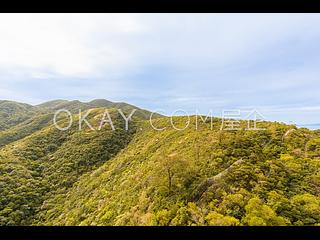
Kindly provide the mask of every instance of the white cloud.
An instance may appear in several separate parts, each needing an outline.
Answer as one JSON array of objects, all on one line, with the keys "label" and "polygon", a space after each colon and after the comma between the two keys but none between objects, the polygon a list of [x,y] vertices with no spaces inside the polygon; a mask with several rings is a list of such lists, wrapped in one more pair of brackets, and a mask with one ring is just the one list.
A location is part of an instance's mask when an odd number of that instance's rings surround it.
[{"label": "white cloud", "polygon": [[121,49],[117,50],[115,45],[111,45],[106,41],[98,41],[101,36],[104,40],[110,36],[118,34],[127,34],[142,31],[136,15],[126,15],[122,16],[110,14],[106,15],[74,14],[0,14],[0,64],[1,68],[29,71],[34,75],[43,75],[49,72],[59,75],[76,77],[91,76],[98,74],[102,65],[105,70],[113,69],[119,65],[126,65],[131,59],[127,58],[128,53],[121,52]]},{"label": "white cloud", "polygon": [[[65,76],[79,77],[88,76],[92,77],[106,72],[108,77],[113,74],[117,75],[124,72],[136,71],[147,63],[164,63],[180,68],[187,68],[200,71],[209,67],[214,70],[222,68],[226,68],[232,64],[241,63],[259,58],[275,44],[290,38],[305,39],[314,36],[312,29],[305,28],[306,24],[311,22],[315,24],[320,21],[316,15],[258,14],[0,14],[0,67],[9,69],[13,67],[17,70],[28,71],[35,75],[55,74]],[[303,29],[304,35],[300,34]]]},{"label": "white cloud", "polygon": [[205,113],[209,107],[241,107],[256,103],[262,107],[270,105],[289,107],[299,103],[303,106],[320,105],[320,99],[317,93],[319,86],[319,68],[320,14],[314,14],[89,14],[0,14],[0,99],[18,95],[20,101],[41,101],[57,98],[88,100],[94,98],[106,98],[137,103],[146,108],[160,107],[164,105],[169,109],[181,106],[194,109],[197,104]]}]

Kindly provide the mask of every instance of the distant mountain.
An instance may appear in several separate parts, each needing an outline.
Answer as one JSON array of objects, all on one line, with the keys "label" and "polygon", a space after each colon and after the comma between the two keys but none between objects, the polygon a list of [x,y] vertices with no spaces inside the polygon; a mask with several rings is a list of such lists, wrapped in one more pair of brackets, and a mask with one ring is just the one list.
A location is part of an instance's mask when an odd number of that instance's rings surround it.
[{"label": "distant mountain", "polygon": [[114,103],[105,99],[97,99],[93,100],[87,103],[90,105],[96,107],[103,107],[112,106]]},{"label": "distant mountain", "polygon": [[[158,115],[153,121],[154,126],[166,128],[161,131],[153,130],[148,118],[150,112],[126,103],[115,103],[101,98],[90,102],[55,100],[35,106],[9,101],[0,101],[0,112],[2,127],[0,131],[0,225],[233,225],[320,225],[320,132],[274,122],[262,122],[260,126],[266,129],[261,131],[245,130],[247,122],[241,120],[242,131],[221,131],[222,120],[217,118],[203,122],[196,124],[197,118],[191,115],[189,127],[180,132],[171,126],[172,121],[179,128],[184,128],[188,122],[189,117],[166,117]],[[86,120],[97,130],[92,130],[85,125],[81,131],[75,123],[67,131],[60,131],[53,124],[52,119],[55,111],[62,108],[68,109],[73,113],[72,118],[79,119],[78,110],[92,109]],[[127,114],[136,108],[138,112],[134,116],[127,131],[124,127],[125,122],[118,110],[119,107]],[[108,123],[101,125],[100,121],[106,109],[108,110],[115,129]],[[59,126],[68,126],[68,119],[62,117],[58,119]]]},{"label": "distant mountain", "polygon": [[68,100],[64,100],[58,99],[59,100],[54,100],[42,103],[43,104],[36,105],[37,107],[42,108],[50,109],[54,109],[58,108],[59,105],[61,105],[65,104],[69,102]]},{"label": "distant mountain", "polygon": [[[52,124],[55,111],[62,109],[66,109],[73,113],[79,113],[79,109],[83,113],[88,110],[97,108],[112,109],[121,109],[126,115],[130,114],[133,109],[137,109],[133,116],[143,119],[149,119],[151,113],[148,111],[126,103],[121,102],[119,103],[110,101],[103,99],[96,99],[89,102],[83,102],[76,100],[71,101],[58,99],[60,100],[56,100],[50,101],[34,106],[27,104],[5,100],[0,102],[0,147],[12,142],[23,138],[39,130]],[[154,114],[153,118],[161,117],[161,114]]]},{"label": "distant mountain", "polygon": [[[137,110],[135,114],[136,115],[143,118],[149,118],[150,114],[150,112],[146,110],[142,109],[130,104],[122,102],[112,102],[105,99],[96,99],[89,102],[83,102],[76,100],[71,101],[65,100],[55,100],[47,102],[37,105],[37,107],[53,111],[61,109],[66,109],[74,113],[78,113],[79,110],[83,110],[82,111],[94,108],[113,108],[120,109],[125,112],[130,112],[134,109],[136,109]],[[159,114],[154,114],[153,118],[160,117],[162,116]]]},{"label": "distant mountain", "polygon": [[38,111],[39,110],[35,107],[28,104],[20,103],[12,101],[2,100],[0,100],[0,131],[3,130],[7,129],[20,123],[35,115]]}]

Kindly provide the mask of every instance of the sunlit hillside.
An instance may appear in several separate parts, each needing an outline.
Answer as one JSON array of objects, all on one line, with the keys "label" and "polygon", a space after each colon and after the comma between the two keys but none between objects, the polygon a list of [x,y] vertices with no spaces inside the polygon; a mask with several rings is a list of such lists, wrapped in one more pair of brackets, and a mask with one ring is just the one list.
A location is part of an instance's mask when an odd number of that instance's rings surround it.
[{"label": "sunlit hillside", "polygon": [[[0,225],[7,225],[320,225],[320,132],[274,122],[262,122],[258,125],[266,130],[245,130],[247,122],[241,121],[243,130],[233,131],[221,130],[222,121],[218,118],[209,119],[204,123],[194,116],[190,117],[190,125],[182,131],[188,121],[189,117],[173,117],[174,129],[169,117],[156,116],[151,125],[147,117],[150,113],[139,114],[130,121],[128,130],[124,129],[125,123],[117,109],[120,105],[128,108],[124,111],[127,115],[135,106],[123,104],[110,106],[110,101],[95,100],[87,109],[92,109],[87,119],[96,130],[92,130],[86,125],[80,132],[76,121],[67,131],[60,131],[52,124],[53,110],[67,102],[60,100],[33,107],[37,111],[31,116],[19,107],[16,114],[9,115],[14,117],[14,124],[0,131]],[[108,122],[101,126],[100,120],[107,107],[114,125],[115,131]],[[69,102],[75,120],[79,118],[76,108],[79,102],[75,106]],[[68,125],[67,119],[61,116],[58,123],[62,126]],[[23,115],[24,121],[15,121],[18,113]],[[152,125],[159,129],[166,128],[160,131],[155,130]]]}]

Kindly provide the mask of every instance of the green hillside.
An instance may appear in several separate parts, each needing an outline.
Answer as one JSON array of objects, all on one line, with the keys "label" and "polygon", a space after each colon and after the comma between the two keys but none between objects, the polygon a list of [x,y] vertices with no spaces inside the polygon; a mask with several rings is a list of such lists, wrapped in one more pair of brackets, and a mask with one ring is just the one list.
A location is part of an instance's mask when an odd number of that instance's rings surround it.
[{"label": "green hillside", "polygon": [[[75,125],[70,129],[66,131],[60,131],[51,125],[20,140],[4,146],[0,151],[0,182],[1,186],[0,193],[0,224],[3,225],[31,224],[34,214],[38,212],[43,201],[52,196],[57,196],[63,193],[77,181],[79,176],[94,169],[117,154],[130,140],[135,130],[134,125],[126,132],[123,127],[124,122],[118,112],[114,110],[109,112],[113,119],[113,123],[116,129],[115,131],[111,131],[109,126],[105,125],[100,131],[93,131],[86,127],[82,131],[78,131],[78,126]],[[102,114],[105,109],[94,109],[93,114],[86,119],[94,126],[100,122],[93,118]],[[66,120],[61,120],[58,124],[63,125]]]},{"label": "green hillside", "polygon": [[[39,108],[51,111],[55,111],[61,109],[66,109],[72,112],[73,113],[78,113],[80,109],[82,111],[83,111],[94,108],[111,108],[120,109],[124,112],[128,112],[129,114],[133,109],[137,109],[134,115],[145,119],[149,119],[150,113],[149,111],[142,109],[130,104],[122,102],[112,102],[105,99],[96,99],[89,102],[83,102],[76,100],[71,101],[63,100],[55,100],[47,102],[37,105]],[[162,116],[159,114],[154,114],[153,118],[160,117]]]},{"label": "green hillside", "polygon": [[42,114],[39,114],[29,118],[21,123],[14,126],[6,130],[2,131],[0,131],[0,147],[23,138],[51,124],[53,119],[54,115],[53,113],[46,113]]},{"label": "green hillside", "polygon": [[[57,100],[34,106],[4,101],[0,101],[0,113],[7,117],[1,120],[5,126],[0,131],[0,225],[320,225],[320,132],[274,122],[258,123],[267,130],[257,131],[250,130],[232,131],[220,131],[221,119],[213,118],[213,129],[209,121],[196,125],[196,117],[192,117],[188,128],[180,132],[170,126],[170,118],[158,116],[152,123],[159,128],[166,126],[164,131],[157,131],[152,128],[148,119],[150,112],[142,109],[130,122],[128,131],[124,129],[125,123],[117,109],[121,108],[127,116],[135,107],[125,103],[115,103],[101,99],[85,103],[75,101]],[[74,124],[66,131],[56,130],[52,120],[54,111],[64,107],[73,112]],[[100,126],[100,121],[107,107],[114,125],[115,130],[107,123],[101,126],[101,130],[94,131],[84,124],[84,128],[79,132],[77,108],[91,110],[87,118],[89,122],[97,130]],[[183,128],[188,120],[187,117],[173,117],[176,127]],[[60,115],[58,123],[61,127],[68,125],[67,119]],[[246,127],[246,121],[241,124]]]},{"label": "green hillside", "polygon": [[[265,123],[267,131],[235,131],[223,132],[219,131],[220,123],[216,118],[214,130],[210,130],[209,124],[204,125],[196,132],[194,123],[186,131],[178,131],[171,129],[160,132],[154,130],[145,122],[140,125],[138,132],[128,146],[116,156],[91,173],[84,175],[68,192],[66,196],[54,196],[43,204],[42,210],[34,224],[55,225],[314,225],[320,223],[320,181],[319,169],[320,163],[319,132],[312,132],[306,129],[295,130],[286,135],[293,127],[275,123]],[[167,118],[162,118],[155,123],[162,126],[168,122]],[[182,126],[186,121],[185,116],[176,119]]]},{"label": "green hillside", "polygon": [[[78,114],[80,109],[83,114],[89,109],[100,108],[111,109],[109,108],[121,109],[125,114],[129,115],[134,108],[136,110],[133,116],[144,119],[149,119],[150,115],[149,111],[137,107],[126,103],[116,103],[103,99],[96,99],[87,103],[76,101],[60,100],[55,100],[47,102],[34,106],[29,105],[16,102],[6,101],[0,101],[0,148],[5,145],[23,138],[49,125],[53,124],[54,113],[58,110],[63,109],[69,110],[71,113]],[[154,114],[153,118],[161,117],[161,114]]]},{"label": "green hillside", "polygon": [[14,126],[28,119],[36,114],[38,110],[37,108],[30,105],[11,101],[4,100],[0,100],[0,131],[8,129],[13,126]]}]

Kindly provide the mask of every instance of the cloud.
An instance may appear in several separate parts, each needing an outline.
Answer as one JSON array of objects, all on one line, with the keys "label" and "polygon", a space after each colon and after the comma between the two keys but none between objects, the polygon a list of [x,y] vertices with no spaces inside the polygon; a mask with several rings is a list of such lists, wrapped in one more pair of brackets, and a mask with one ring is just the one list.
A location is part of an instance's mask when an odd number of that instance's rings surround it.
[{"label": "cloud", "polygon": [[[31,76],[44,76],[50,72],[59,76],[70,76],[74,77],[95,76],[100,72],[102,65],[107,71],[119,65],[125,65],[130,59],[121,50],[112,45],[107,41],[102,41],[110,36],[115,35],[123,35],[140,31],[140,26],[135,16],[128,15],[122,16],[110,14],[106,15],[74,14],[2,14],[0,17],[0,50],[1,54],[0,59],[0,64],[2,69],[6,68],[29,72]],[[99,40],[102,35],[103,40]]]},{"label": "cloud", "polygon": [[[294,106],[319,106],[320,98],[317,92],[319,88],[320,40],[320,14],[314,14],[9,14],[0,14],[0,98],[8,98],[13,96],[17,100],[34,103],[57,98],[88,100],[95,98],[107,98],[111,100],[127,101],[149,109],[164,108],[170,111],[182,107],[191,110],[197,108],[206,113],[210,109],[258,107],[279,106],[287,108]],[[318,115],[310,113],[307,121],[317,121]],[[302,119],[291,111],[287,118]]]}]

